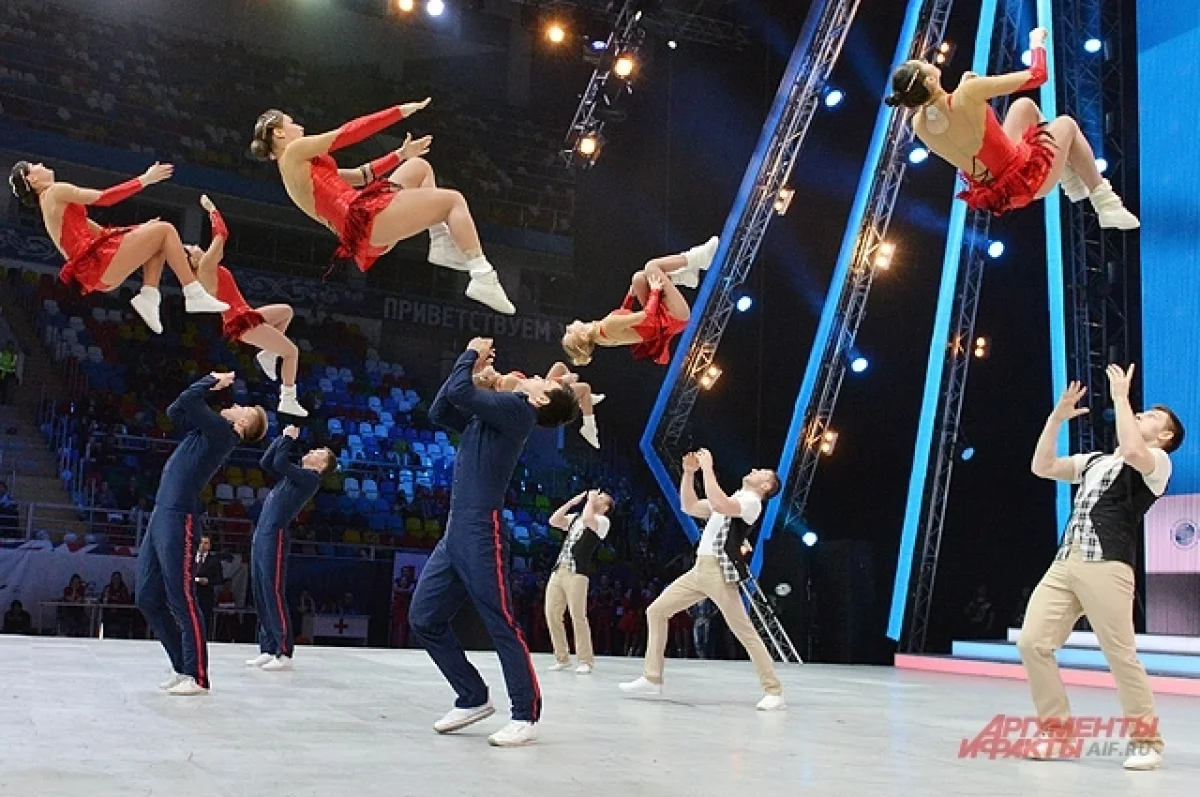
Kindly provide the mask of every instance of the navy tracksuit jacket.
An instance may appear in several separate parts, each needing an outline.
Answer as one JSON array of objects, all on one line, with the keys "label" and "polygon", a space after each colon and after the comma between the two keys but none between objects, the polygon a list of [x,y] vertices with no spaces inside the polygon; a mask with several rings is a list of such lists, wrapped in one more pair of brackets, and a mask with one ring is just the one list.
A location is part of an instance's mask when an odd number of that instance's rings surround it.
[{"label": "navy tracksuit jacket", "polygon": [[526,642],[514,615],[507,569],[509,538],[499,519],[506,491],[521,452],[535,424],[536,413],[524,395],[477,389],[471,379],[478,354],[468,350],[459,357],[450,376],[438,393],[429,412],[431,421],[462,435],[455,463],[449,518],[445,533],[421,573],[409,612],[410,626],[457,694],[457,708],[474,708],[488,702],[488,688],[452,631],[450,621],[468,598],[473,601],[495,644],[512,704],[512,719],[537,722],[541,711],[541,694]]}]

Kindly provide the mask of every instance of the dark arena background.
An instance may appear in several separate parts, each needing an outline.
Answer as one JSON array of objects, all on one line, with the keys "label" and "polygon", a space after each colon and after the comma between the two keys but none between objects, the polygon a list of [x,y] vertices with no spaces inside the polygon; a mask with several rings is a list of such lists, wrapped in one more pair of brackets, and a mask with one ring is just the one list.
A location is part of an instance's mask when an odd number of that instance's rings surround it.
[{"label": "dark arena background", "polygon": [[[1053,645],[1078,720],[1061,762],[1027,761],[1039,725],[1018,643],[1029,599],[1072,526],[1073,485],[1036,478],[1029,465],[1047,417],[1069,381],[1086,385],[1085,414],[1062,427],[1058,454],[1115,451],[1122,437],[1105,367],[1133,363],[1132,408],[1168,405],[1185,424],[1200,424],[1199,247],[1200,3],[1165,0],[224,0],[10,0],[0,12],[0,154],[28,165],[0,200],[0,690],[0,795],[522,795],[560,790],[582,795],[863,794],[1187,794],[1200,774],[1200,442],[1173,451],[1167,491],[1137,523],[1132,618],[1165,749],[1147,773],[1130,769],[1145,740],[1131,732],[1109,665],[1119,646],[1084,616]],[[423,568],[447,536],[457,460],[477,453],[429,417],[435,395],[472,338],[492,338],[497,370],[541,374],[569,358],[560,341],[571,322],[601,319],[621,304],[643,263],[721,239],[688,299],[691,317],[663,364],[603,345],[577,373],[597,394],[594,447],[579,422],[531,433],[495,522],[501,620],[466,603],[452,627],[491,687],[497,717],[452,735],[430,730],[455,699],[408,620]],[[333,155],[348,170],[426,135],[436,185],[461,192],[515,315],[504,315],[464,295],[476,272],[431,265],[424,225],[367,269],[330,267],[339,238],[292,202],[275,163],[248,154],[260,113],[278,108],[314,136],[381,109],[430,97],[429,107]],[[912,135],[909,110],[883,105],[895,67],[915,56],[940,66],[949,91],[967,70],[986,75],[1026,69],[1032,29],[1047,29],[1048,82],[1025,93],[1048,119],[1070,114],[1140,229],[1104,229],[1088,200],[1074,205],[1061,191],[1000,217],[968,209],[955,170]],[[184,244],[206,246],[215,233],[200,196],[216,203],[229,227],[223,257],[250,306],[290,305],[303,418],[281,411],[281,384],[266,377],[253,346],[224,338],[218,316],[185,312],[178,278],[164,275],[159,335],[131,307],[143,277],[87,294],[58,276],[65,259],[41,212],[16,198],[47,166],[58,181],[104,190],[159,163],[174,165],[170,179],[87,211],[102,226],[167,222]],[[212,689],[187,699],[155,688],[171,667],[139,607],[139,563],[164,466],[183,433],[166,408],[196,378],[232,370],[236,380],[208,403],[267,408],[266,440],[236,447],[202,491],[197,530],[211,538],[210,554],[181,549],[185,575],[215,559],[210,579],[181,587],[208,641]],[[709,600],[669,620],[662,695],[636,700],[617,686],[641,676],[650,638],[647,607],[692,566],[704,524],[685,514],[679,488],[684,454],[704,448],[726,493],[755,467],[775,470],[780,494],[765,501],[736,594],[777,666],[787,710],[754,711],[762,692],[745,649]],[[259,459],[289,423],[299,427],[298,453],[327,446],[339,462],[290,526],[278,554],[280,610],[298,645],[279,672],[244,666],[259,640],[252,538],[275,480]],[[550,519],[571,497],[595,488],[615,499],[585,595],[595,666],[555,670],[545,603],[565,535]],[[535,746],[493,746],[509,700],[489,630],[503,620],[527,643],[544,707]]]}]

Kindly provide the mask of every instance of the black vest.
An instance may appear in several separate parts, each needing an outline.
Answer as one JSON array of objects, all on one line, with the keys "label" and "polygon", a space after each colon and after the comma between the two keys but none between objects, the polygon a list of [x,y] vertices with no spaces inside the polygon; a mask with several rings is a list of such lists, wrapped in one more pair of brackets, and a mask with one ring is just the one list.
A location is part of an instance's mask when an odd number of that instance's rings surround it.
[{"label": "black vest", "polygon": [[[1126,462],[1109,489],[1099,496],[1088,516],[1093,530],[1099,539],[1103,556],[1106,561],[1120,561],[1136,568],[1137,541],[1145,515],[1158,498],[1147,485],[1141,473]],[[1085,475],[1099,457],[1090,460],[1084,469]]]},{"label": "black vest", "polygon": [[750,540],[757,524],[748,524],[739,517],[730,517],[728,532],[724,547],[724,552],[738,573],[739,581],[744,581],[749,577],[750,573],[748,565],[745,561],[741,552],[743,542]]},{"label": "black vest", "polygon": [[[585,526],[580,537],[571,548],[571,555],[574,560],[576,574],[580,575],[589,576],[594,572],[594,555],[601,542],[599,535],[589,527]],[[575,518],[572,524],[583,524],[581,515]],[[568,528],[568,537],[572,529]]]}]

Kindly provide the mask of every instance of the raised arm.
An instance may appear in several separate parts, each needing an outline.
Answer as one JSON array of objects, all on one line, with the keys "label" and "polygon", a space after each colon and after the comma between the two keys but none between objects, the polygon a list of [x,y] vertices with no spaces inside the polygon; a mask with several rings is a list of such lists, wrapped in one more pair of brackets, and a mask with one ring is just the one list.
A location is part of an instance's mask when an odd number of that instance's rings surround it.
[{"label": "raised arm", "polygon": [[229,236],[228,229],[220,212],[206,195],[202,195],[200,202],[209,215],[212,231],[210,243],[197,265],[197,270],[205,278],[211,278],[215,276],[217,266],[221,263],[224,253],[224,248]]},{"label": "raised arm", "polygon": [[530,410],[528,402],[518,393],[503,393],[477,388],[472,379],[473,370],[482,352],[491,350],[491,340],[476,338],[471,341],[468,348],[459,358],[444,387],[446,399],[464,413],[476,416],[489,425],[509,435],[515,436],[526,433]]},{"label": "raised arm", "polygon": [[578,503],[588,496],[586,491],[577,495],[559,507],[549,518],[548,523],[551,526],[563,530],[567,529],[569,523],[567,519],[571,509],[578,505]]},{"label": "raised arm", "polygon": [[281,435],[273,441],[260,459],[260,468],[269,475],[276,477],[281,476],[281,470],[276,467],[276,457],[282,457],[285,461],[290,451],[291,438]]},{"label": "raised arm", "polygon": [[[429,412],[429,420],[436,425],[453,432],[462,433],[470,421],[470,417],[465,414],[457,407],[450,402],[447,396],[449,378],[439,389],[431,405]],[[460,355],[460,360],[466,355]]]},{"label": "raised arm", "polygon": [[1129,390],[1135,366],[1131,364],[1127,372],[1116,365],[1110,365],[1107,370],[1111,395],[1114,406],[1117,438],[1122,458],[1145,477],[1154,472],[1157,466],[1157,460],[1142,436],[1137,420],[1129,400]]},{"label": "raised arm", "polygon": [[1040,478],[1061,481],[1074,481],[1077,477],[1077,462],[1071,457],[1058,457],[1057,452],[1057,442],[1061,423],[1090,412],[1087,408],[1080,408],[1076,406],[1086,393],[1086,388],[1077,381],[1073,381],[1067,386],[1054,409],[1049,416],[1037,443],[1031,464],[1031,472]]},{"label": "raised arm", "polygon": [[220,381],[215,373],[201,378],[185,389],[167,409],[167,415],[174,425],[183,432],[199,426],[210,415],[220,419],[220,417],[209,408],[206,402],[209,393],[217,389]]},{"label": "raised arm", "polygon": [[680,485],[681,507],[684,512],[690,516],[702,519],[706,519],[711,516],[712,508],[708,501],[699,499],[695,490],[695,474],[699,467],[699,462],[695,453],[689,453],[683,459],[683,472]]},{"label": "raised arm", "polygon": [[84,188],[63,182],[55,183],[49,190],[51,198],[57,202],[105,207],[114,205],[136,194],[146,187],[169,178],[173,172],[173,165],[156,163],[140,176],[104,190]]},{"label": "raised arm", "polygon": [[711,454],[707,449],[700,449],[697,453],[704,484],[706,499],[712,510],[728,517],[741,517],[741,506],[737,501],[730,498],[722,489],[715,475],[715,471]]},{"label": "raised arm", "polygon": [[292,142],[285,151],[285,157],[296,157],[308,160],[361,142],[395,124],[427,106],[430,100],[428,98],[422,102],[391,106],[375,113],[352,120],[334,130],[325,133],[303,137]]},{"label": "raised arm", "polygon": [[980,76],[963,82],[955,93],[960,94],[972,100],[985,102],[995,97],[1038,88],[1048,80],[1048,67],[1045,43],[1047,32],[1043,29],[1037,29],[1030,34],[1030,52],[1031,62],[1028,69],[996,76]]}]

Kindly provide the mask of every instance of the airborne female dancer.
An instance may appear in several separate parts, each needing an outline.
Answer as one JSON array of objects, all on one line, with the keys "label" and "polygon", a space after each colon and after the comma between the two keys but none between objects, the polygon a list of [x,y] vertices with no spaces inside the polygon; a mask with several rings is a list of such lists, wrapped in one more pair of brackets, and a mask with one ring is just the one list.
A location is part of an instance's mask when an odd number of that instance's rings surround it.
[{"label": "airborne female dancer", "polygon": [[[579,404],[582,423],[580,434],[593,448],[600,449],[600,443],[594,413],[594,406],[604,400],[605,394],[593,393],[589,384],[579,381],[578,377],[564,363],[556,362],[545,375],[546,380],[570,387],[575,394]],[[522,382],[529,378],[524,373],[516,371],[500,374],[489,361],[482,369],[473,376],[473,381],[477,386],[511,393]]]},{"label": "airborne female dancer", "polygon": [[989,104],[991,98],[1040,87],[1048,78],[1045,44],[1048,32],[1040,28],[1030,32],[1030,69],[998,76],[976,76],[968,73],[953,94],[946,92],[940,84],[941,71],[933,65],[919,60],[906,61],[893,74],[893,93],[884,100],[889,106],[918,109],[912,121],[916,135],[929,149],[960,170],[968,188],[958,195],[969,207],[998,215],[1020,208],[1048,195],[1060,181],[1071,202],[1089,198],[1098,214],[1100,227],[1126,230],[1138,228],[1139,222],[1099,172],[1093,151],[1074,119],[1064,115],[1046,124],[1035,102],[1024,97],[1013,102],[1002,125]]},{"label": "airborne female dancer", "polygon": [[276,160],[288,194],[302,211],[334,232],[341,244],[335,252],[335,263],[352,260],[364,273],[398,242],[433,227],[434,245],[442,222],[463,258],[461,264],[437,263],[469,271],[471,278],[465,295],[507,315],[515,312],[492,266],[485,257],[467,204],[460,192],[434,187],[405,188],[402,180],[384,178],[405,160],[414,159],[428,151],[429,136],[413,142],[407,135],[402,148],[356,169],[339,169],[330,152],[358,143],[420,110],[431,101],[396,106],[349,122],[334,131],[310,136],[288,114],[272,109],[258,117],[250,152],[255,158]]},{"label": "airborne female dancer", "polygon": [[156,220],[129,227],[102,227],[88,218],[86,206],[108,207],[132,196],[147,186],[169,179],[173,166],[156,163],[139,177],[101,191],[56,181],[54,172],[42,164],[18,161],[10,171],[10,187],[24,205],[39,206],[46,231],[66,260],[59,277],[65,283],[76,282],[84,295],[94,291],[111,292],[147,262],[140,293],[131,300],[131,305],[151,330],[158,334],[163,332],[159,312],[161,297],[158,288],[164,260],[176,274],[183,288],[186,309],[188,313],[221,312],[230,308],[207,293],[193,274],[177,231],[170,223]]},{"label": "airborne female dancer", "polygon": [[[285,334],[294,314],[292,307],[286,304],[274,304],[252,309],[242,295],[232,274],[221,262],[229,233],[222,216],[206,194],[199,201],[209,215],[212,228],[212,238],[207,251],[193,245],[185,248],[201,284],[231,308],[222,314],[223,337],[259,348],[256,359],[270,380],[282,379],[278,412],[306,418],[309,413],[299,404],[296,390],[299,350]],[[281,357],[282,368],[278,368]]]},{"label": "airborne female dancer", "polygon": [[[633,346],[632,354],[635,359],[651,359],[662,366],[670,361],[670,342],[687,327],[691,308],[676,286],[695,288],[699,281],[699,272],[709,268],[717,250],[719,239],[713,236],[705,244],[693,247],[684,253],[653,259],[633,275],[630,290],[622,306],[601,320],[589,322],[576,320],[567,326],[562,341],[563,349],[574,366],[584,366],[590,363],[595,347]],[[641,310],[634,311],[635,302],[642,306]]]}]

